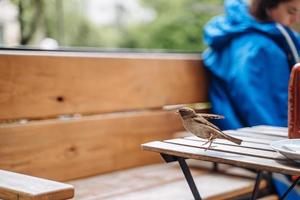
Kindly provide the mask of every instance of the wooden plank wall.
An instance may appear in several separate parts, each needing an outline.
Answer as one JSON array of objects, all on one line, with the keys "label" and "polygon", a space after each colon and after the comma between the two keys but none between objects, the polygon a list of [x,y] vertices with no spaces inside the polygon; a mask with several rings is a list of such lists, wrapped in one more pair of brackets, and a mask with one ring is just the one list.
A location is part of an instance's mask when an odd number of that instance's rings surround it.
[{"label": "wooden plank wall", "polygon": [[[171,137],[174,132],[182,130],[181,122],[175,113],[161,110],[164,105],[199,102],[207,102],[207,79],[199,57],[186,55],[131,55],[117,54],[111,55],[80,53],[44,53],[30,52],[22,53],[0,52],[0,120],[5,121],[0,124],[0,169],[8,170],[61,181],[69,180],[160,161],[158,155],[142,151],[139,145],[152,140],[158,140]],[[82,116],[72,119],[64,120],[57,118],[58,115],[75,114]],[[5,123],[4,122],[24,118],[31,120],[26,123]]]}]

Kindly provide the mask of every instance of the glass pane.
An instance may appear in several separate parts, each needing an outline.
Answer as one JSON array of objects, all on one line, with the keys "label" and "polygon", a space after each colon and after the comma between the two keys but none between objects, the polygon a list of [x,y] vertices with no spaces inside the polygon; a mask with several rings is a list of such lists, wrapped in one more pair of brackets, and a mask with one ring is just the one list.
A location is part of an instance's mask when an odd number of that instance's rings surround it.
[{"label": "glass pane", "polygon": [[162,49],[186,51],[200,51],[205,48],[202,42],[202,26],[213,16],[223,12],[222,0],[217,0],[106,0],[0,0],[0,43],[2,47],[30,47],[51,49],[71,47],[82,48],[91,48],[114,49],[118,48],[133,49]]}]

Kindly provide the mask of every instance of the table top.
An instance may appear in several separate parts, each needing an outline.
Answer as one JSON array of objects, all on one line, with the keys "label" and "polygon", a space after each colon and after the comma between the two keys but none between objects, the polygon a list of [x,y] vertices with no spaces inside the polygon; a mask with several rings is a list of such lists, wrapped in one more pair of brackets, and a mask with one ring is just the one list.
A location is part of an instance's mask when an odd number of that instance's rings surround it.
[{"label": "table top", "polygon": [[300,176],[300,164],[283,156],[271,148],[270,143],[274,141],[284,140],[288,138],[288,129],[283,127],[261,126],[255,126],[233,130],[223,131],[226,133],[243,140],[242,145],[237,145],[229,141],[221,139],[218,139],[213,142],[212,147],[206,151],[207,145],[203,145],[207,140],[199,138],[195,136],[191,136],[161,141],[155,141],[144,144],[142,144],[142,149],[156,152],[175,156],[219,163],[229,164],[241,167],[249,168],[253,169],[292,175],[296,175]]}]

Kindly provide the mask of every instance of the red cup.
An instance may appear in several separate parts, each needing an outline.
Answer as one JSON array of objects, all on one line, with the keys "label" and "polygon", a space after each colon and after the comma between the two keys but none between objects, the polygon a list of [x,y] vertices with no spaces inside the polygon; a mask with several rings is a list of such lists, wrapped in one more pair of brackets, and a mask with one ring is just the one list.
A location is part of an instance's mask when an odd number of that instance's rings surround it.
[{"label": "red cup", "polygon": [[288,110],[288,136],[290,139],[295,138],[300,138],[300,62],[293,67],[290,77],[289,84]]}]

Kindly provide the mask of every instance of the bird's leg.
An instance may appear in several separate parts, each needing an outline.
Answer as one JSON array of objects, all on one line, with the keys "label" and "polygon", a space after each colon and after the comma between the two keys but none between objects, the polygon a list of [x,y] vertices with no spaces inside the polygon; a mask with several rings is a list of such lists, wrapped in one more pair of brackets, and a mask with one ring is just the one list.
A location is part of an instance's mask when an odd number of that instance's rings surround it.
[{"label": "bird's leg", "polygon": [[210,140],[211,136],[206,142],[201,145],[203,146],[209,143],[211,139]]},{"label": "bird's leg", "polygon": [[213,135],[211,133],[211,135],[207,141],[203,144],[201,145],[203,146],[209,143],[212,139]]},{"label": "bird's leg", "polygon": [[214,136],[212,133],[211,135],[208,140],[208,141],[203,144],[204,145],[208,144],[209,143],[210,143],[208,147],[207,147],[205,151],[209,149],[211,147],[213,140],[213,136]]},{"label": "bird's leg", "polygon": [[206,152],[209,148],[210,149],[211,146],[213,142],[213,138],[212,140],[211,138],[209,146],[205,149]]}]

